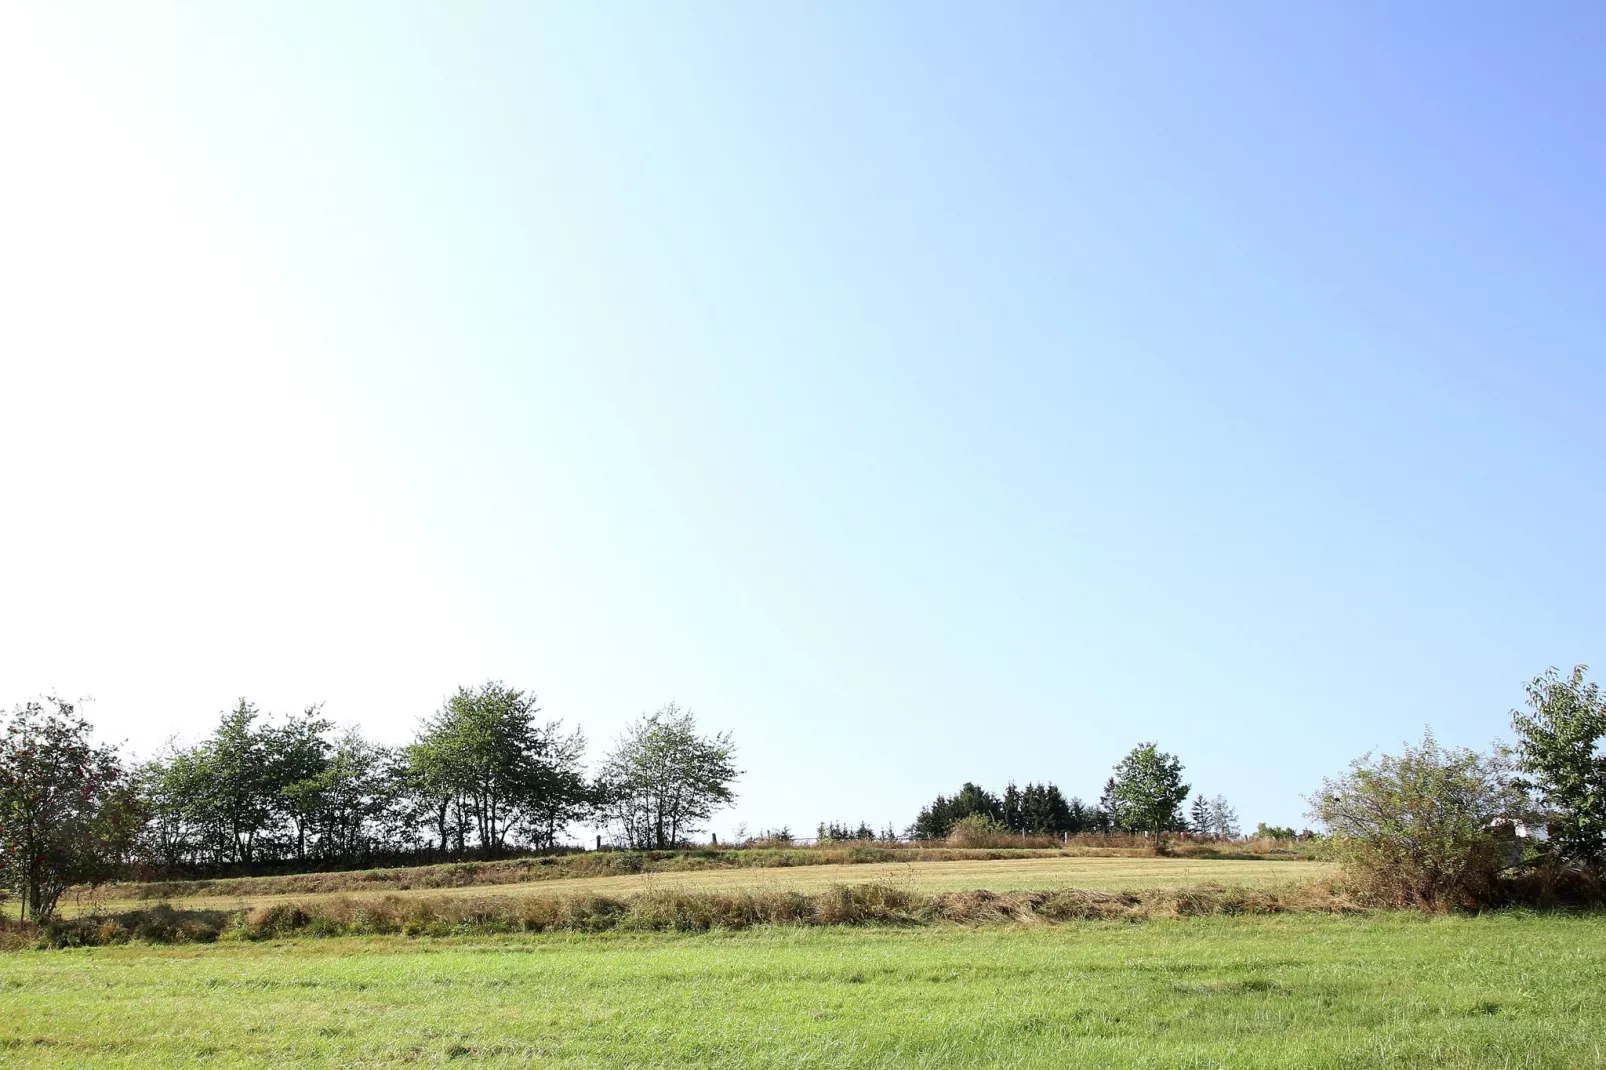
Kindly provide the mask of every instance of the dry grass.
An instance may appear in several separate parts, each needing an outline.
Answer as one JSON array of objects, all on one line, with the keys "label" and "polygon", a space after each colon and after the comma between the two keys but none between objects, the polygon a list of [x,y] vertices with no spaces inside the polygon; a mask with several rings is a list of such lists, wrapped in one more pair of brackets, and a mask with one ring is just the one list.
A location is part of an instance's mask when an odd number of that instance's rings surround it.
[{"label": "dry grass", "polygon": [[92,946],[132,942],[179,943],[389,934],[444,936],[478,933],[738,930],[760,925],[835,926],[839,925],[1036,924],[1092,920],[1142,921],[1150,918],[1282,913],[1292,911],[1349,912],[1360,909],[1326,883],[1308,883],[1251,888],[1205,883],[1182,888],[1116,892],[1058,888],[1008,892],[978,890],[925,893],[906,886],[876,883],[837,884],[813,893],[780,889],[720,891],[659,889],[624,897],[595,894],[381,896],[362,898],[344,894],[267,903],[240,910],[175,909],[167,904],[123,913],[62,919],[41,929],[11,924],[8,941],[14,946]]}]

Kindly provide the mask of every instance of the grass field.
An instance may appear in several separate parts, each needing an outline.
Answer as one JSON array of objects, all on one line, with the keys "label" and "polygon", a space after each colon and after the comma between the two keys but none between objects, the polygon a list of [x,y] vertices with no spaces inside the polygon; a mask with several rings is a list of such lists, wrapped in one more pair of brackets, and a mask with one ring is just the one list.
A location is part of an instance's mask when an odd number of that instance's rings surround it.
[{"label": "grass field", "polygon": [[[403,897],[469,895],[482,897],[587,893],[626,895],[665,890],[712,891],[753,890],[821,891],[837,884],[882,882],[922,891],[952,891],[985,888],[998,891],[1068,887],[1110,891],[1183,887],[1208,881],[1245,887],[1310,880],[1331,875],[1332,867],[1320,862],[1136,857],[1054,857],[981,860],[671,871],[623,876],[585,877],[517,884],[472,885],[460,888],[431,888],[389,892]],[[286,902],[313,904],[332,898],[362,898],[363,892],[255,894],[244,881],[236,894],[170,897],[174,904],[193,909],[238,909]],[[117,909],[139,890],[126,887],[95,898],[63,900],[62,913],[69,916],[98,909]]]},{"label": "grass field", "polygon": [[141,946],[0,954],[0,1064],[16,1067],[317,1066],[481,1065],[485,1066],[1088,1067],[1582,1067],[1606,1065],[1606,917],[1549,915],[1430,918],[1405,912],[1357,917],[1294,915],[1030,927],[774,928],[698,936],[526,936],[441,940],[376,937],[174,948]]}]

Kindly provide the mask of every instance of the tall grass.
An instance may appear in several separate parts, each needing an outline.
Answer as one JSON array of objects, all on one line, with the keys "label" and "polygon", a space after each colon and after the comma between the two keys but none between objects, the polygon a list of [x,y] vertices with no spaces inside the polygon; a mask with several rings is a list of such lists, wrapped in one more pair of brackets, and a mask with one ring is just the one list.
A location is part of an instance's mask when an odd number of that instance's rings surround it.
[{"label": "tall grass", "polygon": [[1002,893],[983,890],[926,894],[892,884],[840,884],[818,893],[772,890],[705,892],[666,890],[631,896],[575,895],[408,897],[341,897],[275,904],[242,911],[180,910],[166,903],[139,910],[53,921],[40,927],[9,922],[2,935],[9,946],[90,946],[131,942],[182,943],[379,934],[443,936],[470,933],[737,930],[759,925],[904,925],[1062,922],[1087,919],[1142,920],[1150,917],[1278,913],[1293,910],[1349,911],[1358,908],[1330,887],[1312,885],[1249,889],[1206,884],[1184,889],[1110,893],[1071,889]]}]

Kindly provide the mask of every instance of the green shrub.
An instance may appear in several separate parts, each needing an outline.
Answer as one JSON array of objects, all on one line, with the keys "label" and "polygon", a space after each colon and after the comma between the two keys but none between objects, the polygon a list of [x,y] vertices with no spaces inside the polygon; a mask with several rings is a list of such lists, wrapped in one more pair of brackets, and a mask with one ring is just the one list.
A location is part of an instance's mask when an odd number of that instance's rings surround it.
[{"label": "green shrub", "polygon": [[966,815],[953,823],[947,837],[948,844],[957,847],[987,847],[1008,844],[1019,838],[1009,830],[1005,824],[988,814],[978,812]]},{"label": "green shrub", "polygon": [[1475,908],[1501,901],[1500,871],[1508,864],[1513,844],[1511,819],[1521,811],[1522,799],[1502,754],[1485,755],[1463,748],[1441,748],[1429,730],[1419,745],[1406,747],[1401,756],[1365,756],[1352,762],[1347,774],[1324,781],[1321,791],[1310,799],[1311,815],[1328,826],[1332,855],[1344,864],[1351,887],[1365,900],[1384,906],[1414,906],[1431,911]]}]

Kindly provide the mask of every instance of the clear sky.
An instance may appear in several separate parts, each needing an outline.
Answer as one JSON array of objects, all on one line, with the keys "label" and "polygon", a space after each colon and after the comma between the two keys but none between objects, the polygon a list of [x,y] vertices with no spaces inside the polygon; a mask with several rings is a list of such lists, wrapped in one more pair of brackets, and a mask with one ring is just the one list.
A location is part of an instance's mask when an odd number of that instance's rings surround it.
[{"label": "clear sky", "polygon": [[1042,778],[1094,798],[1114,761],[1147,738],[1180,755],[1195,787],[1234,800],[1244,821],[1300,822],[1303,795],[1352,756],[1435,727],[1444,741],[1482,745],[1502,732],[1523,680],[1548,666],[1601,659],[1606,377],[1606,10],[1595,4],[321,4],[0,6],[0,704],[45,691],[85,697],[104,735],[146,752],[172,732],[193,739],[241,694],[279,713],[321,701],[329,715],[397,743],[456,686],[495,676],[537,691],[547,714],[584,726],[599,751],[627,719],[673,698],[737,737],[747,777],[716,831],[837,820],[904,823],[939,789]]}]

